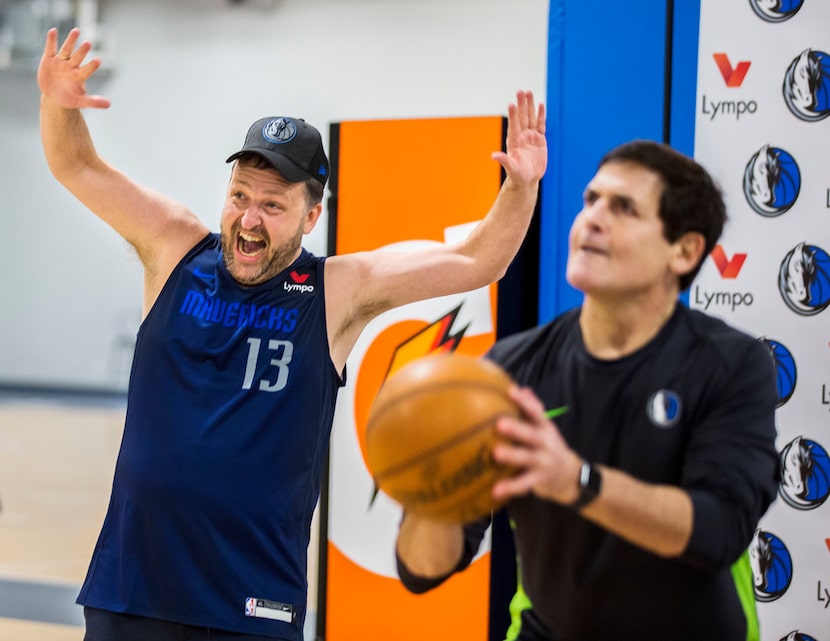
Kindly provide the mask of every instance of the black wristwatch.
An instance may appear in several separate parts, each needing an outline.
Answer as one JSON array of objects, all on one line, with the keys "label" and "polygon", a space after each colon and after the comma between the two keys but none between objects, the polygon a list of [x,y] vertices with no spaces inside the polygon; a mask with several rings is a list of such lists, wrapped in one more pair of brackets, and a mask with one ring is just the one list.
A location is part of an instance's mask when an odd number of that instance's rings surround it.
[{"label": "black wristwatch", "polygon": [[589,462],[583,460],[580,472],[579,481],[579,486],[580,492],[578,498],[568,506],[578,511],[596,498],[600,491],[602,479],[600,471]]}]

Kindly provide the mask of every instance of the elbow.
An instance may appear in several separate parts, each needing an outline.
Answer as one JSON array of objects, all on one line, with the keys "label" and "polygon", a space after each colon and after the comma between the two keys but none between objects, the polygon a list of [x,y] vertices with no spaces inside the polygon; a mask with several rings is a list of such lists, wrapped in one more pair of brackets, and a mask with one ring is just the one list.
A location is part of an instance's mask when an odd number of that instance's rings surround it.
[{"label": "elbow", "polygon": [[69,171],[68,163],[62,163],[52,160],[47,157],[47,165],[51,174],[58,182],[66,187],[71,183],[71,175]]},{"label": "elbow", "polygon": [[488,279],[488,284],[500,281],[506,274],[509,264],[506,264],[495,270],[493,272],[489,280]]},{"label": "elbow", "polygon": [[662,545],[656,545],[652,548],[652,552],[657,556],[666,559],[675,559],[682,558],[687,552],[689,546],[690,536],[687,536],[682,539],[678,539],[667,541]]},{"label": "elbow", "polygon": [[716,572],[730,566],[745,552],[751,541],[758,522],[754,511],[745,509],[741,510],[724,504],[717,504],[717,500],[710,496],[705,497],[697,496],[695,502],[695,523],[687,546],[681,557],[705,571]]},{"label": "elbow", "polygon": [[506,275],[509,266],[509,262],[505,263],[494,263],[483,266],[467,291],[471,291],[485,287],[498,282]]},{"label": "elbow", "polygon": [[71,185],[75,182],[84,169],[85,165],[81,159],[74,157],[66,157],[60,154],[46,153],[46,160],[48,169],[54,178],[61,184],[69,189]]},{"label": "elbow", "polygon": [[437,587],[446,581],[454,572],[453,571],[435,576],[420,576],[409,569],[398,554],[396,554],[397,572],[402,585],[409,592],[415,594],[423,594]]}]

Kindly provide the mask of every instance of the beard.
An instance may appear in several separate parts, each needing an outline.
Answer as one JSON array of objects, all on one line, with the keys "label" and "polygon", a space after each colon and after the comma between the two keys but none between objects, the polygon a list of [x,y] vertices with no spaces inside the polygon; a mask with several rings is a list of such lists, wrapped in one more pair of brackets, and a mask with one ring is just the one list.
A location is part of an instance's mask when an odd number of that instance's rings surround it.
[{"label": "beard", "polygon": [[224,263],[231,276],[238,282],[243,285],[251,286],[260,284],[276,276],[291,264],[296,257],[301,245],[303,233],[303,226],[299,226],[295,233],[276,246],[271,246],[270,237],[264,229],[258,228],[250,230],[266,239],[266,250],[270,255],[263,254],[258,265],[238,264],[235,257],[235,250],[239,239],[240,225],[238,220],[232,227],[229,233],[221,232],[221,243]]}]

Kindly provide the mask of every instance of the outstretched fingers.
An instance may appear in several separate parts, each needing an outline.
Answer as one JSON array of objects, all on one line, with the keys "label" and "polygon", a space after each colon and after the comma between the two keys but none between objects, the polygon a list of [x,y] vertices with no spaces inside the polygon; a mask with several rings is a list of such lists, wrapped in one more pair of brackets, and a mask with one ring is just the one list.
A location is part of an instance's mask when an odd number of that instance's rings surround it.
[{"label": "outstretched fingers", "polygon": [[44,49],[43,53],[44,57],[54,57],[57,53],[57,28],[52,27],[47,32]]},{"label": "outstretched fingers", "polygon": [[546,132],[546,114],[545,107],[544,103],[540,103],[537,110],[536,115],[535,130],[544,136]]},{"label": "outstretched fingers", "polygon": [[528,184],[539,180],[544,173],[547,163],[547,146],[545,138],[545,110],[541,103],[537,108],[532,91],[517,91],[516,102],[508,106],[508,127],[505,152],[493,152],[492,157],[502,165],[508,177],[519,182]]},{"label": "outstretched fingers", "polygon": [[87,63],[83,65],[78,67],[78,75],[81,80],[85,81],[96,71],[100,68],[101,64],[101,60],[96,58],[91,60]]},{"label": "outstretched fingers", "polygon": [[[59,49],[56,54],[60,58],[64,60],[68,60],[73,56],[73,52],[75,52],[75,46],[80,35],[80,30],[78,27],[71,29],[64,42]],[[87,53],[89,49],[88,46],[87,49]]]},{"label": "outstretched fingers", "polygon": [[533,91],[520,91],[517,94],[515,105],[511,105],[508,111],[510,117],[512,111],[513,118],[509,120],[509,124],[514,125],[514,133],[518,135],[528,130],[545,134],[545,113],[544,104],[540,103],[537,108],[535,101]]},{"label": "outstretched fingers", "polygon": [[533,101],[532,93],[528,99],[528,92],[521,91],[517,91],[516,98],[516,106],[515,111],[516,117],[513,124],[519,125],[515,128],[519,131],[523,131],[528,128],[530,120],[528,116],[528,103]]},{"label": "outstretched fingers", "polygon": [[[79,45],[77,44],[80,36],[80,30],[77,28],[72,28],[62,45],[55,52],[53,56],[61,60],[69,62],[73,67],[90,69],[81,76],[84,80],[100,67],[100,61],[96,59],[92,60],[87,65],[81,66],[86,57],[92,49],[92,43],[89,41],[84,41]],[[56,49],[57,35],[57,29],[52,29],[47,35],[47,50],[50,46],[49,44],[50,36],[53,41],[52,47]],[[94,65],[90,68],[90,64]]]},{"label": "outstretched fingers", "polygon": [[46,35],[43,57],[38,70],[38,83],[43,94],[54,100],[58,104],[66,108],[109,108],[110,102],[106,97],[86,94],[85,82],[102,66],[100,59],[94,58],[84,63],[92,48],[92,42],[84,41],[79,44],[80,32],[78,28],[71,29],[63,42],[58,45],[58,29],[50,28]]}]

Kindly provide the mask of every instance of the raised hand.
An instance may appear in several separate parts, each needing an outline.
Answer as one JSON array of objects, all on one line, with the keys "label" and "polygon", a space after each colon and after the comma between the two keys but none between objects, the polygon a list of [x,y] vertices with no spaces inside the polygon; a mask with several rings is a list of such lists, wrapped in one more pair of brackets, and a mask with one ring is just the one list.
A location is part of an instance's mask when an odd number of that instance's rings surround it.
[{"label": "raised hand", "polygon": [[80,29],[73,28],[62,45],[58,48],[58,29],[52,28],[47,33],[44,51],[38,69],[37,76],[38,84],[42,94],[60,106],[68,109],[91,108],[109,108],[110,100],[102,96],[87,94],[85,82],[101,65],[100,59],[94,57],[84,65],[84,61],[92,46],[87,40],[75,48],[80,35]]},{"label": "raised hand", "polygon": [[547,145],[545,135],[546,128],[544,104],[535,105],[533,93],[529,91],[517,91],[516,103],[508,106],[508,128],[506,142],[506,152],[494,152],[491,156],[502,165],[509,179],[519,182],[539,181],[547,168]]}]

